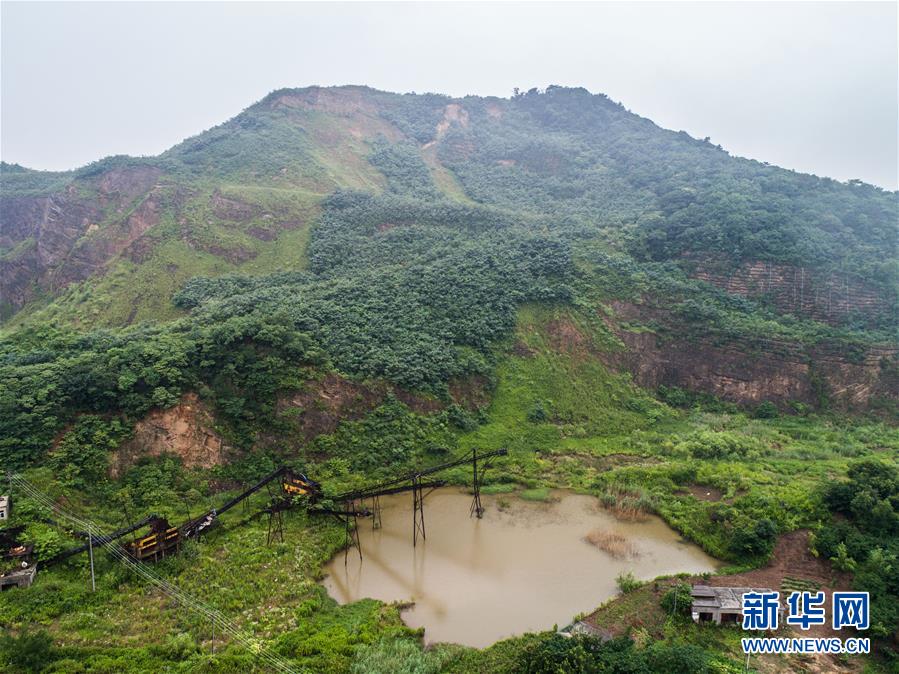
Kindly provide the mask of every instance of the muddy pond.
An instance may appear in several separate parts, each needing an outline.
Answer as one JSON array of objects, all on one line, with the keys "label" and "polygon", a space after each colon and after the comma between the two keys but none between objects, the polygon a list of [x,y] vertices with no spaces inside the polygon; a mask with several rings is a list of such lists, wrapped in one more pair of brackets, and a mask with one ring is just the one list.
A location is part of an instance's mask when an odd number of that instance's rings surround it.
[{"label": "muddy pond", "polygon": [[616,577],[627,570],[644,581],[666,573],[714,571],[718,563],[699,548],[687,542],[655,516],[639,522],[621,521],[600,507],[597,498],[558,491],[551,502],[530,502],[511,494],[484,496],[484,519],[469,518],[470,495],[446,487],[429,494],[425,500],[426,540],[412,546],[412,496],[405,494],[382,498],[382,528],[373,530],[371,520],[359,519],[359,537],[363,556],[361,563],[356,550],[339,554],[327,565],[324,583],[330,595],[342,604],[368,597],[386,601],[412,601],[415,606],[403,613],[407,625],[425,628],[425,642],[453,642],[481,648],[509,636],[567,625],[577,613],[590,611],[617,593]]}]

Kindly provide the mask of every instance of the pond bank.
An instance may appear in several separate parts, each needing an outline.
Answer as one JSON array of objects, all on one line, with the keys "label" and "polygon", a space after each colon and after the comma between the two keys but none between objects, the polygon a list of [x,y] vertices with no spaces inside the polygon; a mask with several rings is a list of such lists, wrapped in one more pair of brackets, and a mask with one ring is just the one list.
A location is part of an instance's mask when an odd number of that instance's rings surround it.
[{"label": "pond bank", "polygon": [[687,542],[656,516],[637,522],[619,521],[601,507],[595,497],[555,491],[550,502],[526,501],[512,494],[482,497],[486,509],[483,519],[469,518],[470,495],[448,487],[430,494],[425,501],[426,540],[412,547],[412,499],[408,493],[382,499],[382,528],[373,531],[370,520],[360,520],[359,535],[363,559],[352,549],[345,563],[341,552],[326,567],[325,588],[341,604],[367,597],[388,601],[415,602],[403,617],[411,627],[425,627],[425,642],[448,641],[481,648],[509,636],[568,624],[576,614],[591,610],[617,593],[616,576],[629,572],[643,580],[666,574],[712,572],[719,564],[697,546]]}]

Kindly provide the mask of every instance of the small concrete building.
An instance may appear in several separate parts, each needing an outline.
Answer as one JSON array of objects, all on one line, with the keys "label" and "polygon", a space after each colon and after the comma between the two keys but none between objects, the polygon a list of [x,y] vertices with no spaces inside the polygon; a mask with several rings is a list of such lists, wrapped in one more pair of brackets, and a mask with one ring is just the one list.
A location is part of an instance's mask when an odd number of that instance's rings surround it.
[{"label": "small concrete building", "polygon": [[[21,531],[21,527],[13,530],[7,529],[0,531],[0,545],[4,546],[0,551],[0,591],[15,587],[29,587],[32,583],[36,573],[36,566],[33,562],[33,544],[18,544],[13,537]],[[5,547],[11,544],[12,547]]]},{"label": "small concrete building", "polygon": [[0,522],[8,521],[10,514],[10,498],[6,495],[0,495]]},{"label": "small concrete building", "polygon": [[1,575],[0,576],[0,591],[5,591],[14,587],[22,588],[26,588],[31,586],[35,577],[37,569],[36,563],[30,566]]},{"label": "small concrete building", "polygon": [[692,591],[692,620],[697,623],[711,621],[717,624],[728,623],[742,623],[743,614],[742,595],[749,592],[772,592],[766,588],[736,587],[724,587],[700,585],[694,585]]}]

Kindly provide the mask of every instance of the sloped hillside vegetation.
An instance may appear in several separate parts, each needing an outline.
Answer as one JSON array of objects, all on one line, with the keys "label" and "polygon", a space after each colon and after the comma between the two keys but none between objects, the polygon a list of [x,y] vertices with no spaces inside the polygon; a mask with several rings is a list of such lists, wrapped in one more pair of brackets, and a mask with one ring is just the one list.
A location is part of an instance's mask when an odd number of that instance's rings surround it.
[{"label": "sloped hillside vegetation", "polygon": [[[895,655],[896,551],[894,546],[899,412],[897,194],[854,181],[846,184],[732,156],[710,142],[660,128],[602,95],[561,87],[517,93],[510,99],[386,93],[360,86],[277,90],[232,119],[150,158],[111,157],[72,172],[44,173],[4,163],[0,169],[0,318],[0,468],[20,471],[49,495],[113,530],[134,513],[156,512],[177,521],[207,509],[283,463],[311,474],[333,493],[476,448],[510,450],[490,471],[486,492],[545,499],[553,488],[575,488],[622,518],[656,514],[708,552],[741,569],[765,564],[780,535],[811,528],[817,552],[876,598],[880,652]],[[743,671],[736,640],[683,624],[650,601],[646,629],[604,643],[545,634],[516,637],[482,651],[447,645],[422,650],[419,633],[402,626],[399,608],[370,600],[339,607],[316,582],[323,564],[343,545],[344,525],[289,512],[290,540],[264,548],[265,524],[247,514],[157,568],[172,581],[196,594],[215,586],[210,602],[300,670],[321,672],[418,671]],[[227,640],[212,654],[204,620],[164,601],[109,560],[99,560],[98,593],[86,592],[80,560],[40,572],[38,590],[0,594],[0,660],[16,671],[263,671],[252,652]],[[216,460],[192,462],[176,451],[134,447],[170,432],[164,412],[201,406],[205,432],[178,436],[182,445],[204,434],[216,438]],[[16,512],[41,561],[78,542],[41,503],[17,496]],[[447,472],[449,482],[465,484],[470,472]],[[189,447],[192,460],[208,448]]]}]

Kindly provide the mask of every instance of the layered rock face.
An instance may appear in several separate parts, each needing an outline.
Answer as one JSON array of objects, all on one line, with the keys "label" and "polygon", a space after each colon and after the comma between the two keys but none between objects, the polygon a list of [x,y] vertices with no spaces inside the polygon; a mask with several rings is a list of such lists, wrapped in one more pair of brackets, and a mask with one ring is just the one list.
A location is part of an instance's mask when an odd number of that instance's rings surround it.
[{"label": "layered rock face", "polygon": [[[726,400],[752,405],[769,400],[783,407],[794,400],[816,406],[825,398],[835,407],[842,409],[858,409],[868,406],[875,397],[899,399],[899,351],[892,347],[872,347],[862,354],[847,354],[826,345],[811,347],[773,340],[718,343],[711,337],[690,338],[665,336],[649,331],[633,331],[617,328],[616,333],[627,349],[610,357],[614,366],[631,372],[639,385],[650,388],[666,385],[707,392]],[[613,306],[619,319],[630,321],[663,321],[666,313],[658,308],[617,301]]]},{"label": "layered rock face", "polygon": [[692,276],[713,284],[729,293],[746,297],[767,299],[781,312],[813,319],[831,324],[839,324],[853,318],[861,318],[867,322],[873,322],[892,310],[883,293],[865,284],[862,280],[847,274],[823,273],[801,267],[782,265],[760,261],[742,264],[727,273],[717,270],[721,265],[710,266],[696,263]]}]

